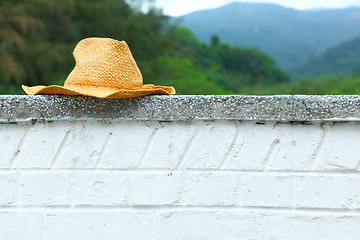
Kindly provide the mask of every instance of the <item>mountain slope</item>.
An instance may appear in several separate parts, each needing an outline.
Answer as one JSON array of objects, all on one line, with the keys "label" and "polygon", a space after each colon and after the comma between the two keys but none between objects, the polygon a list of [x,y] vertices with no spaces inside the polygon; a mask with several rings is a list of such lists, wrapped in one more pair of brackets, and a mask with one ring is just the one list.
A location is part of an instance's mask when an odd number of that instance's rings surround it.
[{"label": "mountain slope", "polygon": [[355,8],[331,10],[307,11],[301,11],[272,4],[243,3],[235,2],[219,8],[195,12],[182,16],[182,25],[192,30],[201,41],[209,42],[210,39],[214,34],[219,36],[221,41],[240,46],[257,48],[267,53],[274,58],[283,69],[288,70],[304,62],[312,56],[330,47],[352,38],[360,34],[360,8]]},{"label": "mountain slope", "polygon": [[332,74],[339,75],[344,75],[351,74],[355,73],[360,74],[360,36],[348,41],[342,43],[336,47],[330,48],[317,56],[312,58],[308,61],[298,68],[291,72],[293,74],[291,75],[312,77],[322,75],[328,75]]}]

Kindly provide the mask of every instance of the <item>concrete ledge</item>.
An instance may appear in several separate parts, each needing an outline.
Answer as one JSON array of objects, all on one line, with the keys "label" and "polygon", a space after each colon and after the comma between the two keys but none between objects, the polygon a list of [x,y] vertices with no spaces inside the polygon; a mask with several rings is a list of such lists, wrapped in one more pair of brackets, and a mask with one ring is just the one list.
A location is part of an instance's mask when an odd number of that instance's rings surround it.
[{"label": "concrete ledge", "polygon": [[73,119],[115,119],[171,121],[184,120],[240,120],[261,121],[296,122],[319,121],[360,121],[360,96],[341,95],[337,96],[312,96],[294,95],[272,96],[246,96],[232,95],[222,96],[218,95],[170,96],[151,96],[128,99],[99,99],[88,97],[58,96],[2,95],[0,99],[0,121],[18,121],[36,119],[52,120]]}]

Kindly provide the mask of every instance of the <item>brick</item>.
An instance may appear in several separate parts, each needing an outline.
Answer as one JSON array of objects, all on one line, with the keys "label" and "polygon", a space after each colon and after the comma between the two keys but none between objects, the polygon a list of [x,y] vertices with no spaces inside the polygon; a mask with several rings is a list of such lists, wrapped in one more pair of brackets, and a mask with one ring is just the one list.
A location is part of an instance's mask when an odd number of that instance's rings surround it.
[{"label": "brick", "polygon": [[101,152],[106,140],[109,135],[109,131],[104,131],[104,124],[99,121],[76,121],[74,125],[69,129],[69,135],[68,139],[64,144],[63,150],[59,155],[59,160],[54,167],[58,169],[67,169],[78,168],[82,169],[93,168],[97,165],[100,160],[101,156]]},{"label": "brick", "polygon": [[0,212],[0,239],[8,240],[31,239],[41,239],[42,229],[41,231],[42,225],[42,215],[41,213],[9,212]]},{"label": "brick", "polygon": [[153,219],[153,214],[154,216],[153,210],[141,210],[137,211],[121,212],[109,213],[105,214],[106,220],[107,220],[106,227],[106,231],[104,235],[100,236],[99,240],[103,240],[105,236],[120,236],[114,238],[119,239],[117,238],[126,239],[141,239],[145,240],[150,239],[155,239],[153,234],[158,230],[154,228]]},{"label": "brick", "polygon": [[156,219],[156,223],[155,227],[156,231],[156,239],[204,239],[211,240],[226,239],[233,240],[240,239],[253,240],[262,239],[264,233],[263,230],[263,217],[257,214],[239,211],[228,211],[230,212],[214,211],[174,211],[159,213],[159,215]]},{"label": "brick", "polygon": [[337,239],[346,240],[355,240],[359,239],[360,233],[360,216],[329,216],[321,217],[318,222],[318,238],[315,239],[324,240],[339,240]]},{"label": "brick", "polygon": [[135,168],[140,162],[146,148],[149,140],[155,128],[158,124],[151,122],[129,121],[112,121],[111,126],[107,126],[108,130],[111,134],[109,137],[107,144],[104,149],[99,166],[99,168],[112,169],[128,169]]},{"label": "brick", "polygon": [[343,209],[348,207],[348,203],[350,195],[350,179],[344,176],[304,176],[295,178],[295,189],[294,187],[295,195],[295,206],[298,208],[326,208]]},{"label": "brick", "polygon": [[321,142],[323,136],[323,132],[320,127],[320,125],[297,125],[283,124],[279,124],[276,126],[279,142],[279,146],[269,164],[268,170],[280,170],[299,171],[303,171],[310,170],[315,157],[314,155],[318,147]]},{"label": "brick", "polygon": [[360,176],[356,176],[358,177],[351,177],[347,178],[348,183],[347,184],[349,191],[349,195],[348,195],[346,204],[347,208],[352,209],[360,209]]},{"label": "brick", "polygon": [[262,170],[265,166],[272,144],[276,138],[275,132],[272,126],[274,125],[267,124],[261,125],[253,123],[243,123],[238,125],[239,131],[239,135],[234,144],[230,150],[230,155],[224,169],[247,170]]},{"label": "brick", "polygon": [[286,240],[290,239],[295,240],[311,239],[324,240],[336,240],[340,239],[349,240],[355,240],[359,238],[360,234],[360,216],[332,215],[320,215],[316,212],[310,212],[306,214],[297,215],[289,214],[276,214],[273,216],[269,216],[265,218],[265,240],[270,240],[274,239],[281,240]]},{"label": "brick", "polygon": [[0,199],[0,206],[12,206],[16,205],[17,184],[16,183],[16,174],[8,173],[0,173],[0,192],[1,190]]},{"label": "brick", "polygon": [[0,124],[0,158],[0,168],[4,169],[9,168],[12,159],[18,152],[18,146],[26,130],[26,124],[24,123],[20,123],[16,124]]},{"label": "brick", "polygon": [[318,162],[314,169],[315,170],[355,170],[359,167],[360,163],[360,148],[356,146],[360,146],[360,124],[348,123],[347,124],[327,125],[325,127],[326,132],[324,140],[322,145],[318,153]]},{"label": "brick", "polygon": [[23,175],[22,188],[22,204],[25,206],[67,206],[71,204],[70,197],[71,177],[71,173],[51,173],[37,172]]},{"label": "brick", "polygon": [[311,169],[312,161],[313,163],[314,153],[321,141],[322,136],[322,132],[319,125],[301,125],[279,124],[276,125],[268,123],[263,125],[252,123],[243,123],[239,125],[239,135],[236,142],[232,147],[229,159],[223,169],[250,170],[263,170],[267,164],[267,170],[279,170],[302,171]]},{"label": "brick", "polygon": [[129,203],[132,205],[177,205],[181,198],[182,188],[182,182],[183,178],[178,174],[174,174],[170,173],[146,173],[132,174],[129,179],[129,185],[128,183],[129,191]]},{"label": "brick", "polygon": [[113,239],[152,239],[151,232],[153,231],[151,221],[151,215],[145,211],[144,213],[131,211],[132,212],[113,212],[109,213],[99,212],[83,212],[51,213],[47,214],[45,218],[44,239],[60,240],[67,239],[90,239],[94,240]]},{"label": "brick", "polygon": [[244,206],[265,207],[291,207],[292,203],[292,183],[293,181],[291,176],[255,175],[245,175],[242,179],[240,190],[240,204]]},{"label": "brick", "polygon": [[189,173],[184,175],[184,179],[183,196],[184,201],[183,205],[206,206],[224,206],[235,205],[237,202],[237,190],[239,179],[238,174],[221,173]]},{"label": "brick", "polygon": [[28,130],[23,140],[21,148],[16,156],[17,160],[16,168],[50,168],[56,154],[64,138],[69,125],[68,123],[58,121],[49,123],[48,122],[40,123],[35,122],[35,124],[28,127]]},{"label": "brick", "polygon": [[82,206],[86,205],[91,207],[100,206],[118,206],[127,205],[127,192],[128,174],[111,173],[110,171],[106,173],[80,173],[72,175],[71,198],[72,201],[75,206]]},{"label": "brick", "polygon": [[155,168],[176,169],[179,164],[188,145],[191,139],[194,134],[195,127],[185,122],[181,123],[173,122],[167,122],[165,123],[161,123],[152,142],[144,163],[144,168]]},{"label": "brick", "polygon": [[22,192],[22,204],[25,206],[67,206],[71,205],[78,206],[118,206],[127,205],[127,188],[128,176],[125,174],[115,174],[111,172],[105,173],[84,172],[72,173],[45,173],[41,172],[27,174],[23,177]]},{"label": "brick", "polygon": [[197,128],[198,132],[194,140],[193,144],[188,151],[186,159],[184,159],[184,168],[201,169],[218,169],[223,161],[228,150],[235,136],[236,131],[234,123],[230,121],[219,121],[215,122],[199,122]]},{"label": "brick", "polygon": [[275,214],[275,216],[269,216],[265,217],[265,235],[264,240],[274,240],[272,239],[281,240],[290,240],[288,239],[294,240],[315,239],[319,239],[317,234],[318,228],[318,222],[316,217],[311,216],[282,214]]}]

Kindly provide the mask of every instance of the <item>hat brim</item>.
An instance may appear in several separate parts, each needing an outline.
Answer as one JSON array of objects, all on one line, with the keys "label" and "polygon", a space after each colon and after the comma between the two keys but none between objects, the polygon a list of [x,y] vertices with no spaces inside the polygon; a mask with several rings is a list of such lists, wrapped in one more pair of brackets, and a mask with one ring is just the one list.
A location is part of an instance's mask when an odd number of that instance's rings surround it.
[{"label": "hat brim", "polygon": [[126,98],[137,97],[156,94],[169,95],[175,94],[175,89],[172,87],[159,86],[155,86],[151,84],[146,84],[140,89],[121,89],[121,90],[113,88],[101,87],[79,86],[72,86],[74,85],[64,87],[55,85],[45,86],[36,86],[30,87],[22,85],[23,90],[29,95],[78,95],[95,97],[100,98]]}]

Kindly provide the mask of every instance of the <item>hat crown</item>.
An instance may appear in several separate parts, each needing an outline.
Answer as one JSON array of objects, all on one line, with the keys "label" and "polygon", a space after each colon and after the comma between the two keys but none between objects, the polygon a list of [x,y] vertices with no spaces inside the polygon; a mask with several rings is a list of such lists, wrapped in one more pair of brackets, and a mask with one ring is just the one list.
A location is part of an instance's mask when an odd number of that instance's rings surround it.
[{"label": "hat crown", "polygon": [[71,85],[76,86],[83,86],[106,87],[122,89],[135,89],[142,88],[143,84],[143,81],[141,73],[132,55],[128,46],[125,41],[119,41],[108,38],[88,38],[79,42],[75,48],[73,53],[76,63],[75,67],[69,75],[64,84],[64,87]]}]

